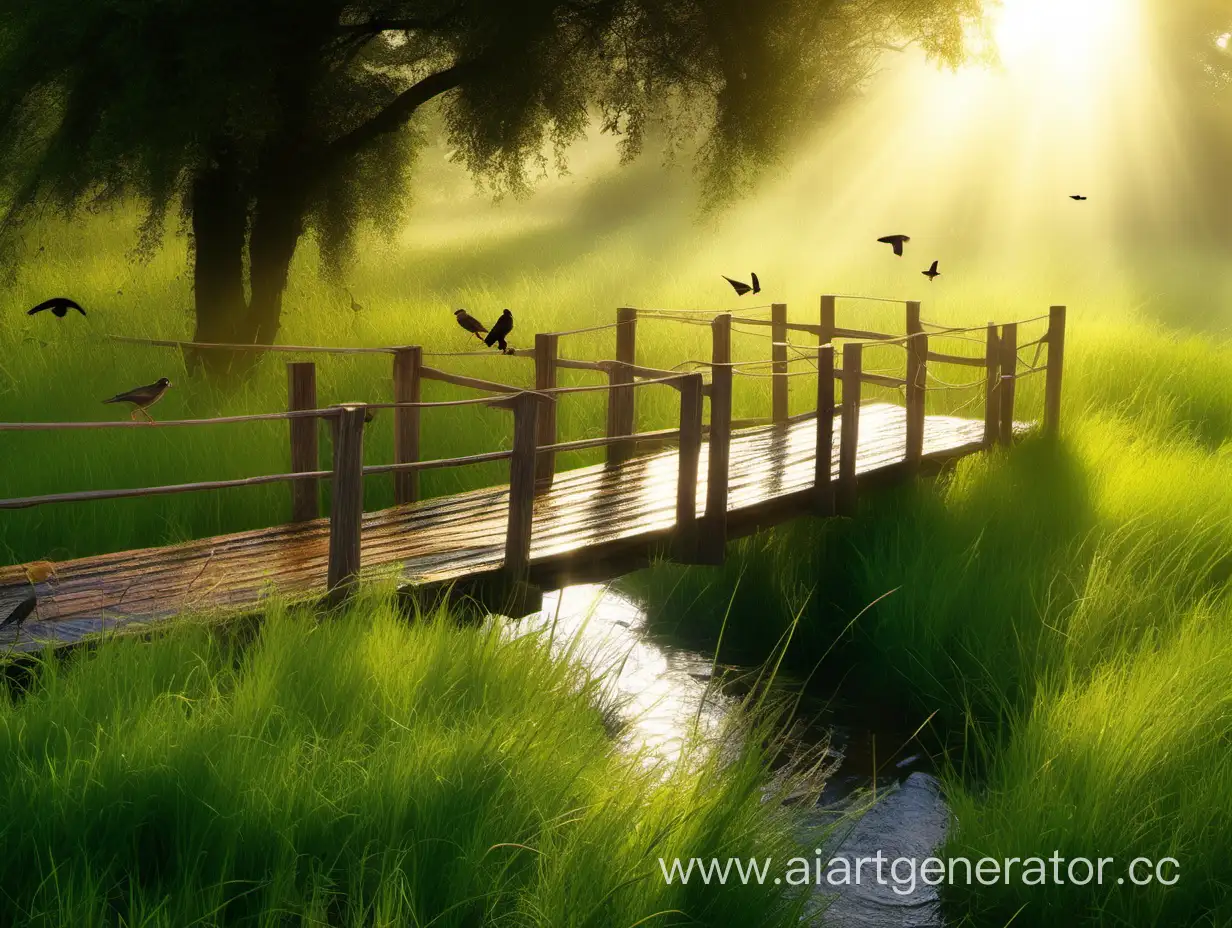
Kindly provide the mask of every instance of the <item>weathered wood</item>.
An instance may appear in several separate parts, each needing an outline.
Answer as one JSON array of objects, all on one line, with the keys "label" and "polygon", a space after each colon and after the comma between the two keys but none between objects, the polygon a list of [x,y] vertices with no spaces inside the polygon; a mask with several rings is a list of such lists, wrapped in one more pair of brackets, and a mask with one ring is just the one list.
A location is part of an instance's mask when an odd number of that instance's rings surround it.
[{"label": "weathered wood", "polygon": [[821,515],[833,515],[835,506],[834,488],[832,478],[833,444],[835,408],[834,348],[832,344],[822,344],[817,349],[818,383],[817,388],[816,453],[814,457],[814,482],[816,511]]},{"label": "weathered wood", "polygon": [[999,389],[1000,377],[1000,349],[998,329],[994,323],[989,322],[986,329],[985,367],[986,374],[984,421],[984,444],[990,448],[998,439],[1000,432],[1000,393]]},{"label": "weathered wood", "polygon": [[[905,392],[905,403],[907,412],[906,431],[905,460],[909,468],[919,468],[923,455],[925,417],[928,340],[926,335],[918,331],[910,337],[907,347],[907,380]],[[908,326],[912,324],[910,307],[915,306],[915,323],[918,330],[918,304],[908,303]]]},{"label": "weathered wood", "polygon": [[[291,472],[302,473],[319,470],[319,453],[317,420],[312,418],[294,418],[289,420]],[[288,411],[312,410],[317,408],[315,366],[314,362],[291,362],[287,364],[288,378]],[[308,521],[320,517],[319,482],[315,479],[301,479],[291,483],[292,522]]]},{"label": "weathered wood", "polygon": [[607,373],[610,368],[610,363],[603,361],[584,361],[575,359],[563,358],[557,357],[554,363],[557,368],[597,372],[600,373]]},{"label": "weathered wood", "polygon": [[691,563],[697,560],[698,533],[697,529],[696,504],[702,436],[703,403],[702,392],[702,374],[693,374],[681,380],[680,391],[679,442],[676,514],[676,529],[673,541],[674,558],[683,563]]},{"label": "weathered wood", "polygon": [[860,378],[863,383],[888,387],[894,389],[907,386],[907,380],[904,378],[899,378],[886,375],[861,372]]},{"label": "weathered wood", "polygon": [[999,339],[1000,351],[1000,414],[999,441],[1003,446],[1012,443],[1017,365],[1017,323],[1008,323],[1002,326]]},{"label": "weathered wood", "polygon": [[432,367],[424,365],[420,370],[421,378],[447,383],[452,385],[494,393],[511,394],[521,392],[524,388],[451,373]]},{"label": "weathered wood", "polygon": [[846,339],[869,340],[893,340],[899,337],[893,335],[865,330],[838,327],[833,330],[833,337]]},{"label": "weathered wood", "polygon": [[[632,366],[636,364],[636,333],[637,311],[632,308],[619,308],[617,312],[616,341],[616,360],[625,364],[612,367],[609,371],[608,437],[619,437],[633,435],[635,415],[635,389],[632,385],[635,379]],[[630,442],[618,442],[609,446],[608,464],[620,464],[634,452]]]},{"label": "weathered wood", "polygon": [[[419,403],[421,399],[422,348],[418,346],[398,348],[393,356],[394,403]],[[420,461],[420,435],[421,413],[418,407],[398,407],[393,410],[394,438],[394,459],[396,464],[405,464]],[[397,505],[415,503],[419,498],[419,475],[417,470],[394,472],[394,498]]]},{"label": "weathered wood", "polygon": [[775,303],[771,305],[772,339],[771,349],[772,367],[772,419],[776,422],[784,422],[788,416],[789,392],[787,349],[788,330],[787,325],[787,304]]},{"label": "weathered wood", "polygon": [[835,337],[836,323],[836,297],[832,295],[823,295],[820,299],[820,313],[818,338],[819,344],[832,343]]},{"label": "weathered wood", "polygon": [[[784,322],[783,327],[789,331],[796,331],[813,335],[822,335],[822,326],[816,324],[793,322]],[[733,325],[740,325],[766,327],[773,327],[777,323],[772,319],[733,316]]]},{"label": "weathered wood", "polygon": [[357,581],[361,565],[361,531],[363,515],[363,434],[366,410],[361,406],[347,406],[340,409],[334,443],[332,501],[329,529],[329,550],[326,588],[330,605],[336,605],[349,596]]},{"label": "weathered wood", "polygon": [[914,335],[924,331],[921,320],[921,303],[917,301],[907,301],[905,304],[905,331],[908,336]]},{"label": "weathered wood", "polygon": [[706,510],[699,555],[707,563],[722,563],[725,558],[732,413],[731,314],[721,314],[712,320],[712,376],[710,388],[710,401],[711,405]]},{"label": "weathered wood", "polygon": [[940,363],[978,367],[985,367],[986,363],[986,359],[982,357],[968,357],[939,352],[930,349],[927,353],[927,360]]},{"label": "weathered wood", "polygon": [[1062,381],[1065,339],[1066,307],[1062,305],[1050,307],[1047,341],[1048,349],[1043,426],[1045,433],[1054,435],[1058,432],[1061,412]]},{"label": "weathered wood", "polygon": [[532,394],[523,393],[516,397],[513,407],[513,452],[510,462],[509,502],[505,544],[504,571],[514,579],[520,579],[529,569],[532,536],[535,487],[535,466],[540,398]]},{"label": "weathered wood", "polygon": [[[547,403],[538,413],[538,436],[537,443],[541,450],[536,459],[536,492],[544,492],[552,485],[555,469],[555,452],[543,451],[544,447],[555,444],[557,440],[557,412],[555,403]],[[557,362],[559,336],[552,334],[535,334],[535,388],[540,391],[554,389],[557,385]]]},{"label": "weathered wood", "polygon": [[843,346],[842,383],[842,409],[840,443],[840,469],[836,508],[840,515],[855,515],[857,504],[857,462],[861,397],[862,343],[848,343]]}]

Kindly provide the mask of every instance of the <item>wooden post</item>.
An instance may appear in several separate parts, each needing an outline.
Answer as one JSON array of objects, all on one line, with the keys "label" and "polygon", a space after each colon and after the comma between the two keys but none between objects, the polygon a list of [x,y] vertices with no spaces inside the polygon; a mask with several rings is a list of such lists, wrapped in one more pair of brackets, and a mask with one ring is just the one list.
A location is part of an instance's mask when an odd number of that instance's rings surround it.
[{"label": "wooden post", "polygon": [[327,580],[328,603],[335,606],[349,595],[357,580],[361,564],[361,533],[363,510],[363,434],[366,409],[362,406],[339,406],[333,453],[332,504],[331,510]]},{"label": "wooden post", "polygon": [[906,307],[906,322],[905,331],[908,336],[914,335],[924,331],[921,320],[921,303],[917,301],[907,301],[905,305]]},{"label": "wooden post", "polygon": [[712,322],[712,373],[707,495],[704,532],[701,547],[701,554],[706,563],[722,563],[725,556],[727,528],[727,509],[732,412],[731,313],[717,315]]},{"label": "wooden post", "polygon": [[989,321],[986,330],[986,353],[985,357],[986,381],[984,428],[984,445],[990,448],[997,440],[999,436],[1000,406],[1000,393],[998,389],[1000,378],[1000,352],[997,326]]},{"label": "wooden post", "polygon": [[[412,346],[395,349],[393,371],[395,403],[420,403],[421,397],[422,347]],[[420,408],[395,408],[393,412],[394,434],[394,459],[397,464],[420,461]],[[415,503],[419,498],[419,471],[394,472],[394,496],[396,505]]]},{"label": "wooden post", "polygon": [[1015,388],[1017,368],[1017,323],[1008,323],[1002,326],[1000,340],[1000,424],[999,435],[1000,443],[1007,446],[1012,443],[1013,435]]},{"label": "wooden post", "polygon": [[531,393],[521,393],[513,397],[513,445],[510,469],[509,509],[505,550],[504,571],[514,580],[522,579],[529,569],[535,485],[535,462],[540,398]]},{"label": "wooden post", "polygon": [[1047,341],[1048,346],[1045,395],[1044,430],[1047,434],[1055,435],[1059,427],[1061,407],[1066,311],[1066,306],[1060,305],[1050,307]]},{"label": "wooden post", "polygon": [[909,469],[916,469],[922,461],[926,415],[926,401],[928,337],[920,331],[909,337],[907,348],[906,405],[906,437],[905,460]]},{"label": "wooden post", "polygon": [[786,343],[788,339],[787,318],[787,304],[776,303],[771,306],[772,362],[772,420],[776,423],[784,422],[788,417],[789,404],[788,352]]},{"label": "wooden post", "polygon": [[834,419],[835,409],[835,378],[834,349],[832,343],[818,346],[817,359],[818,374],[815,467],[814,481],[817,512],[822,515],[833,515],[835,503],[832,476]]},{"label": "wooden post", "polygon": [[[319,470],[318,421],[314,416],[289,419],[291,470],[294,474]],[[287,364],[288,378],[288,411],[294,411],[317,409],[315,366],[314,362],[292,362]],[[316,478],[291,481],[292,522],[300,522],[320,518],[319,482]]]},{"label": "wooden post", "polygon": [[[536,334],[534,351],[536,390],[550,390],[557,386],[556,362],[558,355],[558,334]],[[551,445],[557,442],[557,427],[556,404],[548,402],[538,413],[537,442],[539,447]],[[549,489],[553,483],[555,464],[555,452],[540,452],[536,459],[536,493],[542,493]]]},{"label": "wooden post", "polygon": [[[631,385],[636,380],[629,366],[636,363],[636,332],[637,310],[632,308],[619,308],[617,312],[616,343],[616,360],[623,363],[611,368],[608,413],[608,438],[633,435],[635,418],[634,389]],[[633,442],[617,442],[608,446],[608,464],[619,464],[633,455]]]},{"label": "wooden post", "polygon": [[686,375],[680,382],[679,455],[678,487],[676,515],[676,532],[673,544],[675,560],[685,563],[696,562],[698,540],[696,512],[696,502],[702,432],[703,406],[703,376],[699,373]]},{"label": "wooden post", "polygon": [[842,402],[839,491],[836,510],[843,515],[855,515],[857,499],[857,462],[861,398],[862,344],[857,341],[843,345],[842,384]]},{"label": "wooden post", "polygon": [[819,344],[825,344],[833,342],[836,325],[836,297],[832,295],[822,295],[820,303],[820,318],[819,322],[821,330],[819,334]]}]

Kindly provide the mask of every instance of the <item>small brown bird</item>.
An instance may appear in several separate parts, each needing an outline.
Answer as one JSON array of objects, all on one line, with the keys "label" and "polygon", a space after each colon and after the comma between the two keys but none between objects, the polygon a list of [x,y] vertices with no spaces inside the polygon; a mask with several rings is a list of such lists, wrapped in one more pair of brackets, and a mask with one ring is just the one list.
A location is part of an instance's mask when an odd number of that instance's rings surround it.
[{"label": "small brown bird", "polygon": [[103,401],[104,404],[119,403],[129,403],[134,407],[129,418],[135,420],[138,412],[142,413],[150,422],[154,421],[146,409],[161,399],[172,384],[168,379],[164,377],[153,383],[135,388]]},{"label": "small brown bird", "polygon": [[498,344],[502,353],[508,349],[506,338],[512,330],[514,321],[510,310],[506,307],[484,340],[488,347]]},{"label": "small brown bird", "polygon": [[937,276],[941,276],[938,270],[938,261],[934,260],[929,269],[921,272],[925,276],[932,282]]},{"label": "small brown bird", "polygon": [[876,241],[891,245],[896,256],[902,256],[904,252],[904,244],[910,241],[910,236],[903,234],[895,234],[882,237]]},{"label": "small brown bird", "polygon": [[759,280],[755,272],[751,274],[752,285],[737,281],[723,275],[721,275],[733,288],[738,296],[742,296],[750,292],[757,294],[761,292]]},{"label": "small brown bird", "polygon": [[34,596],[28,596],[18,604],[14,610],[0,624],[0,628],[4,628],[12,625],[19,629],[21,625],[35,610],[37,603],[37,598]]},{"label": "small brown bird", "polygon": [[63,319],[70,310],[75,310],[85,317],[86,312],[79,304],[69,298],[61,297],[55,297],[39,304],[27,311],[27,315],[34,315],[49,308],[55,317]]},{"label": "small brown bird", "polygon": [[453,311],[457,322],[464,330],[475,335],[478,339],[483,340],[483,334],[488,332],[487,328],[463,308]]},{"label": "small brown bird", "polygon": [[1088,199],[1087,196],[1081,195],[1071,195],[1070,198],[1076,201],[1085,201]]}]

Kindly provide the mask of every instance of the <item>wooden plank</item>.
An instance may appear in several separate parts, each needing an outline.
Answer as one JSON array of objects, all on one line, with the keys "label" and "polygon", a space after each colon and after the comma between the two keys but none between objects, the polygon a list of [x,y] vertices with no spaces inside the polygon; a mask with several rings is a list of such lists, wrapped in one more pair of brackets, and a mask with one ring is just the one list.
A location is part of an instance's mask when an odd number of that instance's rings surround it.
[{"label": "wooden plank", "polygon": [[[549,489],[554,479],[555,467],[555,452],[542,450],[546,446],[554,445],[557,440],[557,412],[555,403],[548,403],[539,411],[537,443],[541,450],[536,460],[536,492],[541,493]],[[557,368],[559,336],[551,334],[535,334],[535,388],[540,391],[554,389],[557,385]]]},{"label": "wooden plank", "polygon": [[680,390],[679,443],[675,532],[673,551],[675,559],[683,563],[692,563],[697,559],[698,551],[697,508],[697,493],[702,436],[703,401],[702,392],[703,379],[701,374],[692,374],[682,380]]},{"label": "wooden plank", "polygon": [[1008,445],[1012,442],[1015,394],[1015,379],[1017,372],[1017,323],[1008,323],[1002,326],[999,342],[1000,348],[1000,413],[999,440],[1002,445]]},{"label": "wooden plank", "polygon": [[985,367],[986,373],[984,424],[984,444],[990,448],[999,437],[1000,406],[999,408],[1000,394],[998,389],[1000,380],[1000,351],[998,330],[996,324],[989,322],[986,329]]},{"label": "wooden plank", "polygon": [[535,462],[540,398],[532,394],[522,393],[515,399],[513,408],[514,422],[513,453],[511,457],[508,514],[506,529],[504,567],[505,573],[516,580],[522,579],[529,567],[533,525],[533,514],[535,490]]},{"label": "wooden plank", "polygon": [[855,514],[857,505],[857,462],[861,397],[862,343],[848,343],[843,346],[842,414],[840,440],[840,469],[836,508],[839,514],[850,516]]},{"label": "wooden plank", "polygon": [[820,320],[818,336],[819,344],[832,343],[835,337],[836,325],[836,297],[832,295],[823,295],[820,299]]},{"label": "wooden plank", "polygon": [[911,309],[915,307],[914,325],[917,331],[911,335],[907,348],[907,372],[905,398],[907,414],[905,460],[909,468],[918,468],[922,460],[925,420],[928,338],[919,328],[919,304],[908,303],[908,324],[912,325]]},{"label": "wooden plank", "polygon": [[[797,331],[814,335],[821,335],[823,331],[821,325],[793,322],[784,322],[783,327],[789,331]],[[733,316],[733,324],[750,326],[771,327],[777,325],[773,319],[765,319]]]},{"label": "wooden plank", "polygon": [[1050,307],[1048,332],[1046,336],[1048,349],[1043,428],[1048,435],[1056,435],[1059,429],[1061,411],[1062,381],[1065,341],[1066,307],[1062,305]]},{"label": "wooden plank", "polygon": [[776,422],[784,422],[788,415],[789,394],[788,390],[789,380],[786,375],[788,371],[787,354],[787,304],[775,303],[771,305],[772,339],[771,351],[772,365],[772,419]]},{"label": "wooden plank", "polygon": [[833,330],[833,337],[838,338],[862,340],[893,340],[898,336],[864,330],[844,328],[839,327]]},{"label": "wooden plank", "polygon": [[706,507],[699,556],[707,563],[722,563],[725,557],[728,492],[730,476],[729,469],[731,448],[732,392],[731,343],[731,314],[722,314],[712,319],[712,378],[710,386],[710,402],[711,406]]},{"label": "wooden plank", "polygon": [[[394,356],[393,375],[395,403],[419,403],[421,399],[422,348],[417,345],[396,349]],[[421,413],[418,407],[398,407],[393,410],[394,432],[394,460],[397,465],[417,462],[420,457],[420,435]],[[419,470],[394,471],[394,496],[396,504],[401,505],[416,502],[419,498]]]},{"label": "wooden plank", "polygon": [[869,384],[888,387],[894,389],[907,386],[907,380],[886,375],[861,372],[860,376],[861,382]]},{"label": "wooden plank", "polygon": [[606,374],[609,370],[609,366],[606,362],[596,361],[586,361],[557,357],[553,363],[557,368],[597,372]]},{"label": "wooden plank", "polygon": [[[613,367],[609,371],[608,434],[610,438],[633,435],[635,418],[635,390],[631,385],[635,378],[632,368],[636,363],[636,331],[637,313],[636,309],[624,307],[617,310],[616,345],[616,360],[624,363]],[[616,465],[627,459],[633,452],[632,443],[620,442],[608,447],[608,465]]]},{"label": "wooden plank", "polygon": [[493,393],[508,394],[518,393],[524,388],[498,383],[477,378],[462,376],[425,365],[421,367],[420,373],[422,378],[451,384],[457,386],[485,391]]},{"label": "wooden plank", "polygon": [[978,358],[961,356],[929,350],[927,353],[927,360],[935,362],[942,363],[975,367],[985,367],[986,359],[982,357]]},{"label": "wooden plank", "polygon": [[814,505],[818,514],[828,516],[834,513],[835,502],[832,474],[835,403],[834,374],[834,347],[828,343],[819,346],[817,352],[818,378],[817,391],[816,432],[814,462]]},{"label": "wooden plank", "polygon": [[[316,418],[295,418],[289,420],[291,473],[303,473],[319,470],[318,428]],[[288,411],[312,410],[317,408],[315,364],[311,362],[291,362],[287,364],[288,380]],[[301,479],[291,483],[292,522],[309,521],[320,517],[319,481],[315,479]]]},{"label": "wooden plank", "polygon": [[363,514],[363,436],[365,409],[361,406],[341,408],[337,423],[334,451],[334,475],[330,521],[328,564],[326,587],[330,605],[337,605],[349,596],[358,580],[361,564],[361,533]]}]

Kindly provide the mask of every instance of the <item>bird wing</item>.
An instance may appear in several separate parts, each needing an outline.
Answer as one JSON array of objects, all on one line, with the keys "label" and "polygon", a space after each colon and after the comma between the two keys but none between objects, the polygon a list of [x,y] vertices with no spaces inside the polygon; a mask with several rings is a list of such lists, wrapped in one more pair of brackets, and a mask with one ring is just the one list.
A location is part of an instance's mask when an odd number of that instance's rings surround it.
[{"label": "bird wing", "polygon": [[749,292],[752,288],[748,285],[725,276],[726,275],[721,275],[733,288],[737,294],[737,295],[742,296]]},{"label": "bird wing", "polygon": [[3,622],[0,622],[0,628],[13,624],[20,624],[33,612],[37,604],[37,599],[33,596],[29,596],[19,603]]},{"label": "bird wing", "polygon": [[86,316],[86,312],[79,304],[74,301],[69,299],[66,299],[61,302],[67,309],[74,309],[84,316]]},{"label": "bird wing", "polygon": [[458,317],[459,324],[466,330],[476,334],[488,331],[487,327],[480,323],[476,318],[463,311]]},{"label": "bird wing", "polygon": [[53,298],[42,302],[30,309],[27,313],[29,315],[33,315],[50,308],[57,304],[57,300]]},{"label": "bird wing", "polygon": [[937,273],[939,261],[934,260],[931,265],[929,270],[933,273]]},{"label": "bird wing", "polygon": [[139,403],[148,401],[150,397],[157,394],[161,389],[158,383],[153,383],[134,388],[119,394],[103,402],[106,403],[129,402]]},{"label": "bird wing", "polygon": [[757,275],[754,271],[752,274],[751,272],[751,277],[753,288],[753,293],[759,293],[761,289],[759,280]]}]

